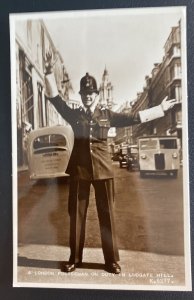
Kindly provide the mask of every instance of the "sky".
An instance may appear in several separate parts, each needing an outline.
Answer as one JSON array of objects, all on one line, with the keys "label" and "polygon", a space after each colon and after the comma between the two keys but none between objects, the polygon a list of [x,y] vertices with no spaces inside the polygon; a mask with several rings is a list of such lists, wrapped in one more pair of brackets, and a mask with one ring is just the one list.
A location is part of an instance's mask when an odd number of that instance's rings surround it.
[{"label": "sky", "polygon": [[142,91],[145,84],[145,75],[151,75],[151,71],[155,63],[161,63],[164,55],[164,46],[173,26],[177,26],[179,21],[184,15],[184,10],[180,7],[172,7],[168,8],[122,9],[66,12],[46,15],[43,19],[54,43],[64,60],[64,64],[66,68],[72,83],[74,91],[73,98],[80,100],[79,89],[80,80],[87,72],[96,78],[98,86],[101,82],[105,66],[109,74],[109,79],[114,87],[113,96],[116,108],[126,101],[131,101],[135,99],[138,92]]}]

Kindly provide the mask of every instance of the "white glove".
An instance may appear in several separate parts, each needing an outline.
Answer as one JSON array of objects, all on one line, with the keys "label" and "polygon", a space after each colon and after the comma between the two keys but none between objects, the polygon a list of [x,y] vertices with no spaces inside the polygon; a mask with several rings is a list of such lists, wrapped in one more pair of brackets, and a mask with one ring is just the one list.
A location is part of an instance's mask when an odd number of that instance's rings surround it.
[{"label": "white glove", "polygon": [[169,99],[169,101],[167,96],[162,100],[161,105],[164,112],[170,109],[176,104],[179,102],[175,99]]}]

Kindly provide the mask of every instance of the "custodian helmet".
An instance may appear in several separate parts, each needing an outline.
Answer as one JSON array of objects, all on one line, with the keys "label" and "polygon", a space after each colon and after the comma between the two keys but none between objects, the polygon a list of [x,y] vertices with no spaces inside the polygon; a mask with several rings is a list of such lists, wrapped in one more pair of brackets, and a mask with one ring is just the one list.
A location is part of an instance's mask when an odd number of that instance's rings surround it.
[{"label": "custodian helmet", "polygon": [[81,94],[84,93],[88,93],[86,92],[90,93],[94,92],[98,94],[99,92],[97,88],[97,84],[95,78],[89,75],[89,73],[85,73],[87,74],[85,76],[81,78],[80,83],[80,89],[79,93]]}]

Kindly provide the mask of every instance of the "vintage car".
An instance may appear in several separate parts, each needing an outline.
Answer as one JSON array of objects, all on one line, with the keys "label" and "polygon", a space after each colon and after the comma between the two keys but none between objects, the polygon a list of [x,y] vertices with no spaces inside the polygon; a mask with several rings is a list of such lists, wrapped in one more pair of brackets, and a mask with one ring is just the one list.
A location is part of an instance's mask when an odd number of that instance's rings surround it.
[{"label": "vintage car", "polygon": [[131,171],[139,170],[139,155],[138,146],[136,145],[129,145],[127,149],[127,168],[130,172]]},{"label": "vintage car", "polygon": [[67,126],[59,125],[60,126],[45,127],[41,128],[31,131],[28,137],[28,160],[30,179],[37,179],[58,177],[67,176],[66,171],[72,150],[74,141],[74,135],[71,127]]},{"label": "vintage car", "polygon": [[125,167],[127,167],[127,145],[123,145],[120,147],[119,156],[119,164],[120,168]]}]

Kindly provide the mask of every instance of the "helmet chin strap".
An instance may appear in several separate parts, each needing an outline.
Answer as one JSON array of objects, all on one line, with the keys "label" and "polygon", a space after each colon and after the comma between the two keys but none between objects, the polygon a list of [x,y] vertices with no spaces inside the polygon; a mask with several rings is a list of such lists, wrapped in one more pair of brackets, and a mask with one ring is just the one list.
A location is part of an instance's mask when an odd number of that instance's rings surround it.
[{"label": "helmet chin strap", "polygon": [[99,95],[96,94],[96,96],[94,102],[91,104],[90,109],[94,111],[94,110],[96,107],[99,101]]}]

